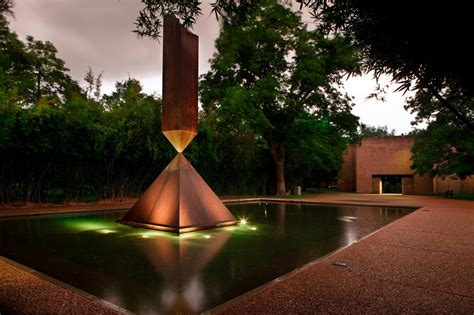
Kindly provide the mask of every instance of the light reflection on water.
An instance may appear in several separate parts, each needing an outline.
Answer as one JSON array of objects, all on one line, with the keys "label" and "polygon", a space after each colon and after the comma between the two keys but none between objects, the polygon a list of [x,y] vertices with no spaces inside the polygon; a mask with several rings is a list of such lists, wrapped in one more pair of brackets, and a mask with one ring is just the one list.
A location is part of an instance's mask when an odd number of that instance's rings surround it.
[{"label": "light reflection on water", "polygon": [[183,234],[179,236],[165,232],[134,228],[114,223],[124,215],[125,211],[36,217],[0,220],[0,245],[3,255],[127,309],[139,313],[195,313],[204,311],[237,296],[341,247],[352,243],[413,210],[369,207],[307,205],[303,204],[262,203],[258,204],[240,204],[228,206],[237,218],[246,220],[245,224]]}]

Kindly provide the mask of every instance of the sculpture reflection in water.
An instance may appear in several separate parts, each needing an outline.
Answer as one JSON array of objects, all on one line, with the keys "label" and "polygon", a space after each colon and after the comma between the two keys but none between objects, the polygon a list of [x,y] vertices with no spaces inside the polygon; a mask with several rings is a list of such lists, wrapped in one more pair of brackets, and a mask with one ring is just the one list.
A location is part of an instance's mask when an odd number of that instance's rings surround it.
[{"label": "sculpture reflection in water", "polygon": [[232,231],[221,230],[217,233],[212,233],[212,235],[202,235],[202,240],[196,240],[194,235],[192,238],[182,237],[177,238],[175,242],[172,242],[168,239],[160,237],[141,242],[141,246],[150,264],[154,266],[166,280],[166,285],[160,293],[159,297],[164,313],[183,314],[194,314],[210,303],[204,293],[203,282],[201,278],[201,273],[219,252],[224,245],[232,235]]},{"label": "sculpture reflection in water", "polygon": [[123,224],[178,233],[229,225],[239,223],[192,166],[182,152],[198,133],[198,37],[182,26],[176,18],[167,15],[164,19],[163,54],[163,98],[162,129],[164,134],[177,151],[177,155],[128,212],[119,222]]}]

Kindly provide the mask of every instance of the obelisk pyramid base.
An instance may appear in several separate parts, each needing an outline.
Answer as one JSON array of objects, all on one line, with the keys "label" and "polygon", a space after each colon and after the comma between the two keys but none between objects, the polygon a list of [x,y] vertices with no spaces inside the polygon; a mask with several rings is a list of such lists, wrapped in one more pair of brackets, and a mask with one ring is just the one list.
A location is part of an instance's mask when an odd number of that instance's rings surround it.
[{"label": "obelisk pyramid base", "polygon": [[134,226],[179,233],[237,224],[238,222],[232,214],[192,166],[182,153],[178,154],[139,199],[119,223]]}]

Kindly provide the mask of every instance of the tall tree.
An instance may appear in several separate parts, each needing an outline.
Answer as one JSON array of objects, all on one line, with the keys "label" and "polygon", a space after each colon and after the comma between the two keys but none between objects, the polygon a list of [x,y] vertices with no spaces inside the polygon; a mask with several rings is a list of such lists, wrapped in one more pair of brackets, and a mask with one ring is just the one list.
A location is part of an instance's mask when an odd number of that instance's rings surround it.
[{"label": "tall tree", "polygon": [[4,17],[4,7],[0,6],[0,112],[0,203],[21,201],[38,202],[42,201],[87,200],[138,195],[147,187],[169,160],[167,153],[173,150],[161,133],[161,100],[155,96],[143,94],[139,81],[131,79],[117,84],[117,91],[102,102],[97,101],[100,95],[101,75],[96,76],[89,70],[90,86],[88,98],[76,82],[69,77],[64,61],[57,57],[57,51],[53,44],[28,37],[26,42],[21,41],[15,32],[10,31],[8,22]]},{"label": "tall tree", "polygon": [[449,110],[443,104],[443,102],[449,102],[451,107],[455,108],[461,113],[467,117],[474,120],[474,99],[459,92],[457,85],[452,82],[441,91],[444,101],[442,102],[427,89],[419,90],[414,97],[410,98],[406,106],[407,109],[416,114],[415,124],[423,122],[427,122],[428,126],[426,130],[420,130],[415,133],[415,144],[412,150],[413,154],[413,167],[416,172],[420,174],[429,174],[437,176],[456,176],[462,178],[474,174],[474,131],[467,129],[463,123]]},{"label": "tall tree", "polygon": [[[419,111],[421,115],[417,118],[417,122],[421,121],[420,117],[435,116],[440,109],[443,113],[448,110],[449,115],[440,120],[468,133],[471,138],[474,131],[474,77],[471,72],[474,67],[474,60],[471,55],[470,41],[466,39],[466,31],[471,28],[471,11],[469,2],[450,4],[439,2],[426,5],[414,5],[408,0],[392,2],[346,0],[296,0],[301,4],[301,8],[306,7],[311,11],[316,25],[320,26],[330,33],[342,33],[352,41],[360,50],[365,70],[374,71],[376,76],[386,73],[393,77],[393,82],[399,84],[399,90],[403,91],[412,90],[420,94],[415,100],[430,98],[430,102],[422,101],[416,105],[414,100],[406,106],[413,112]],[[139,17],[147,16],[145,20],[137,18],[137,31],[140,35],[155,37],[159,35],[160,23],[156,23],[162,14],[175,8],[174,13],[190,25],[201,12],[200,4],[183,2],[176,4],[167,0],[141,0],[145,5]],[[252,8],[253,1],[217,0],[211,4],[216,17],[225,19],[242,7]],[[446,141],[442,147],[452,146],[452,142]],[[449,140],[441,136],[436,143],[439,147],[441,139]],[[437,129],[441,127],[441,122],[432,126]],[[423,141],[431,141],[431,137],[423,137]],[[251,14],[251,8],[246,14]]]},{"label": "tall tree", "polygon": [[0,19],[4,18],[7,15],[13,16],[13,9],[12,11],[13,5],[13,0],[0,0]]},{"label": "tall tree", "polygon": [[331,38],[325,37],[317,30],[309,32],[300,20],[300,16],[275,0],[258,1],[249,15],[246,9],[233,12],[233,17],[223,22],[221,33],[216,42],[217,53],[211,61],[211,69],[201,80],[201,99],[205,112],[217,111],[217,118],[226,123],[230,133],[238,133],[249,129],[265,142],[273,160],[275,168],[277,195],[286,193],[285,172],[285,161],[290,143],[298,131],[296,122],[308,113],[320,119],[325,119],[331,124],[337,126],[342,133],[349,133],[355,130],[358,119],[349,113],[352,105],[348,96],[341,94],[335,85],[340,84],[343,72],[358,72],[359,68],[357,53],[346,39],[336,36]]},{"label": "tall tree", "polygon": [[66,73],[70,70],[65,67],[65,62],[56,56],[57,51],[52,43],[39,41],[30,36],[27,37],[27,42],[23,43],[18,37],[16,33],[11,31],[6,20],[0,21],[0,92],[6,102],[23,106],[31,106],[38,102],[43,98],[51,104],[58,104],[70,96],[75,93],[80,93],[79,84]]},{"label": "tall tree", "polygon": [[35,78],[35,85],[31,88],[31,93],[32,100],[39,101],[42,96],[65,98],[69,89],[73,88],[77,90],[79,89],[77,82],[73,81],[71,77],[66,73],[70,70],[65,66],[65,62],[56,56],[57,52],[56,48],[51,42],[36,40],[31,36],[27,36],[26,51],[30,55],[32,66],[32,74]]},{"label": "tall tree", "polygon": [[84,79],[86,86],[84,90],[86,97],[90,100],[100,101],[101,96],[102,96],[101,92],[102,84],[102,78],[103,72],[96,76],[93,71],[89,66],[88,69],[85,74]]},{"label": "tall tree", "polygon": [[330,31],[341,30],[360,48],[367,69],[372,70],[377,74],[388,73],[392,75],[394,82],[399,84],[399,90],[416,90],[415,96],[408,101],[405,108],[417,116],[413,124],[424,122],[428,124],[427,130],[417,132],[413,154],[413,167],[417,173],[443,176],[456,175],[463,178],[474,173],[473,166],[474,147],[472,141],[474,137],[474,80],[472,74],[473,62],[463,30],[469,29],[471,25],[470,8],[465,2],[452,5],[437,3],[430,4],[428,15],[426,6],[411,6],[408,1],[390,3],[336,0],[331,5],[322,0],[314,8],[316,16],[321,17]]},{"label": "tall tree", "polygon": [[7,20],[0,16],[0,102],[4,102],[8,105],[27,105],[26,99],[30,89],[34,84],[34,78],[31,74],[32,70],[31,56],[26,50],[25,44],[19,39],[16,33],[11,31]]},{"label": "tall tree", "polygon": [[[399,90],[411,90],[428,92],[437,100],[438,104],[452,113],[453,117],[461,123],[465,129],[474,131],[473,113],[462,110],[470,107],[470,103],[459,102],[456,107],[444,95],[443,91],[447,88],[453,89],[456,85],[456,93],[474,98],[474,81],[471,70],[474,66],[463,31],[471,27],[470,9],[467,3],[461,3],[454,5],[447,5],[443,3],[432,3],[428,8],[422,5],[412,6],[410,1],[401,1],[385,3],[375,1],[339,0],[330,2],[325,0],[312,0],[304,3],[310,3],[315,17],[321,19],[328,31],[341,31],[359,47],[367,69],[375,71],[376,76],[387,72],[393,77],[393,81],[399,85]],[[422,110],[430,110],[429,106]]]},{"label": "tall tree", "polygon": [[[339,0],[296,0],[301,4],[301,8],[306,7],[311,11],[317,25],[321,25],[329,32],[342,32],[354,42],[360,50],[367,70],[373,70],[377,76],[383,73],[389,73],[400,86],[400,90],[412,90],[426,89],[463,124],[464,128],[474,130],[474,120],[451,105],[449,101],[442,97],[441,91],[445,88],[446,82],[456,82],[461,93],[474,97],[474,80],[471,71],[474,66],[470,53],[469,41],[465,41],[465,31],[471,28],[470,8],[468,3],[456,3],[456,5],[447,5],[443,3],[430,3],[429,9],[423,5],[414,6],[407,0],[388,3],[377,1]],[[179,17],[187,26],[191,26],[201,13],[201,3],[196,1],[178,2],[167,0],[142,0],[144,7],[140,12],[136,22],[137,27],[135,31],[142,36],[158,37],[161,24],[160,19],[163,14],[173,14]],[[211,4],[216,17],[224,18],[233,17],[232,13],[243,9],[247,10],[246,14],[251,15],[256,1],[217,0]],[[459,104],[465,107],[469,104]]]},{"label": "tall tree", "polygon": [[474,138],[473,134],[466,134],[465,130],[453,124],[452,120],[446,120],[442,117],[438,117],[437,120],[430,123],[426,130],[421,130],[417,132],[415,139],[415,143],[412,149],[413,155],[412,159],[413,163],[412,168],[419,174],[429,174],[434,176],[447,177],[455,177],[463,179],[474,174]]}]

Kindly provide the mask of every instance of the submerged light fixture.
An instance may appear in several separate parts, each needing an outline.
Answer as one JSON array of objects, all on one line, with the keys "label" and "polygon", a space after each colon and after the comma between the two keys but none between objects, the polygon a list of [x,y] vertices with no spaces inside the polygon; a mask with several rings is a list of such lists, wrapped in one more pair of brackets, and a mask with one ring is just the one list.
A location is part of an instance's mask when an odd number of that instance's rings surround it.
[{"label": "submerged light fixture", "polygon": [[179,233],[237,224],[237,220],[192,166],[182,153],[197,134],[198,128],[198,36],[188,31],[175,17],[165,15],[164,20],[163,53],[163,88],[162,129],[163,133],[177,151],[177,155],[151,185],[122,219],[117,222],[124,224],[134,226]]}]

